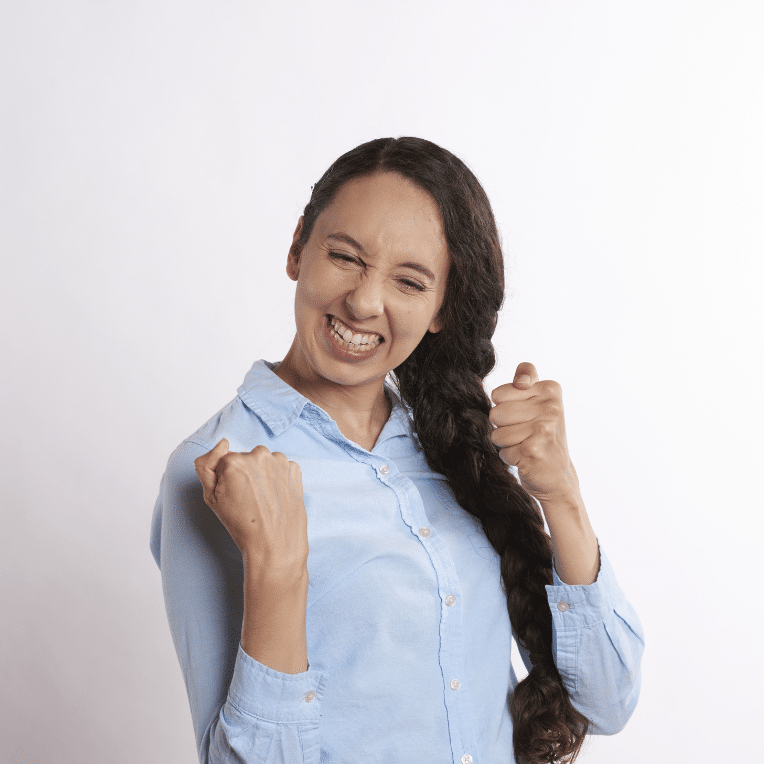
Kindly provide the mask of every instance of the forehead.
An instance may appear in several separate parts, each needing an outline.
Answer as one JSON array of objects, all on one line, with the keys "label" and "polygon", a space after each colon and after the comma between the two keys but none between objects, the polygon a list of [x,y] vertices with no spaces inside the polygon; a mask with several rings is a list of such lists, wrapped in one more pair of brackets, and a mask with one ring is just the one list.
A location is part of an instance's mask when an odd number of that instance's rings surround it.
[{"label": "forehead", "polygon": [[392,173],[379,173],[347,182],[341,187],[332,203],[321,213],[316,226],[323,238],[333,233],[344,232],[360,242],[371,256],[390,257],[406,254],[415,255],[444,270],[448,263],[448,253],[438,205],[430,194],[406,179]]}]

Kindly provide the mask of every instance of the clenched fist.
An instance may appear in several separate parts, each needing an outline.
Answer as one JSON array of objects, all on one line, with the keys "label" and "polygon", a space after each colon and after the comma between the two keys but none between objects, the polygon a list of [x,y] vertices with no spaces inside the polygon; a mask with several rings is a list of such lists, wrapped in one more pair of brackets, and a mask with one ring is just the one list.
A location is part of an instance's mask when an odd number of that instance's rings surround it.
[{"label": "clenched fist", "polygon": [[307,516],[303,500],[302,477],[300,467],[280,452],[270,452],[264,445],[258,445],[250,452],[230,452],[228,441],[223,437],[214,448],[194,461],[195,470],[202,484],[204,500],[221,521],[242,553],[245,562],[248,566],[286,573],[306,571],[308,554]]},{"label": "clenched fist", "polygon": [[554,500],[574,502],[580,495],[578,477],[568,452],[562,401],[562,387],[554,380],[539,381],[537,371],[533,363],[525,362],[518,365],[513,382],[498,387],[492,391],[491,398],[496,404],[489,413],[489,421],[497,427],[490,434],[492,442],[502,447],[498,453],[506,463],[517,466],[520,479],[524,488],[541,503]]}]

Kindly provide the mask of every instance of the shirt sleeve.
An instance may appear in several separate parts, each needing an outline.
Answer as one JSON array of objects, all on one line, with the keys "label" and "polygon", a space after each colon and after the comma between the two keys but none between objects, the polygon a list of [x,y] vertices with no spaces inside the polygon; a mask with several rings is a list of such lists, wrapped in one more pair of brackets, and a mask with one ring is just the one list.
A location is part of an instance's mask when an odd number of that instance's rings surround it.
[{"label": "shirt sleeve", "polygon": [[553,646],[555,662],[573,705],[590,720],[589,734],[610,735],[618,733],[624,728],[636,706],[641,688],[641,661],[644,648],[644,632],[638,616],[619,586],[609,560],[600,547],[600,569],[595,581],[588,585],[567,585],[558,576],[553,556],[553,584],[545,586],[553,621]]},{"label": "shirt sleeve", "polygon": [[152,521],[150,549],[160,570],[169,626],[187,690],[200,764],[320,764],[319,720],[326,672],[310,670],[294,675],[276,671],[256,661],[243,650],[240,643],[243,614],[243,565],[240,551],[212,510],[204,503],[202,488],[194,469],[193,460],[210,449],[187,440],[173,452],[161,481]]}]

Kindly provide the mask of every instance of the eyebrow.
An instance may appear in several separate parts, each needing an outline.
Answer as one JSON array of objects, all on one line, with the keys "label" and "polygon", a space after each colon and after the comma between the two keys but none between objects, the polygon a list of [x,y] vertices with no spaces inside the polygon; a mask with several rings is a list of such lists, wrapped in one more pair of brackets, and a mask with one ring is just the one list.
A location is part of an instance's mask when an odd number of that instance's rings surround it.
[{"label": "eyebrow", "polygon": [[[349,235],[342,232],[330,234],[326,238],[342,241],[354,247],[364,254],[368,256],[368,254],[362,245]],[[410,268],[419,272],[433,282],[436,282],[436,278],[432,271],[422,264],[417,262],[405,262],[398,265],[404,267]]]}]

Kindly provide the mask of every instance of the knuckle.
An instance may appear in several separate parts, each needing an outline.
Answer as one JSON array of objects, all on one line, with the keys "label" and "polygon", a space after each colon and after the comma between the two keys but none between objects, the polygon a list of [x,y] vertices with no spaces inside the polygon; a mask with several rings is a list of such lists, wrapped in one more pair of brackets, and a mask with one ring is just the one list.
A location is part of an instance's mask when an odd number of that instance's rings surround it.
[{"label": "knuckle", "polygon": [[544,451],[543,447],[537,442],[529,442],[525,450],[527,456],[533,459],[539,459],[542,455]]},{"label": "knuckle", "polygon": [[244,466],[244,460],[243,455],[237,452],[230,452],[222,457],[221,458],[218,464],[218,469],[222,471],[226,471],[240,469]]},{"label": "knuckle", "polygon": [[544,435],[553,435],[556,431],[556,425],[554,421],[548,420],[544,420],[539,423],[538,428],[540,433]]}]

